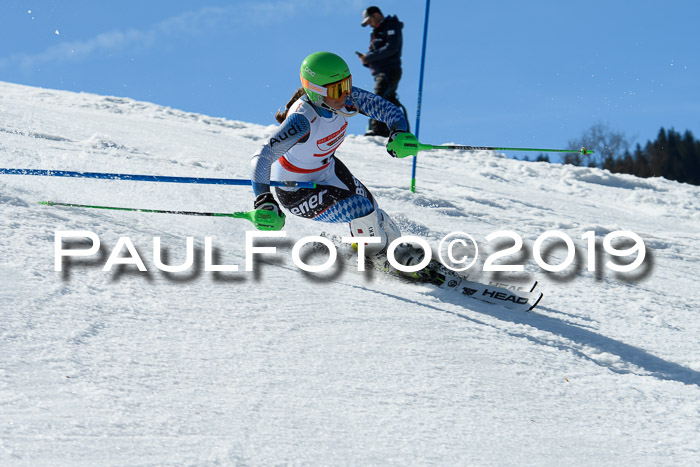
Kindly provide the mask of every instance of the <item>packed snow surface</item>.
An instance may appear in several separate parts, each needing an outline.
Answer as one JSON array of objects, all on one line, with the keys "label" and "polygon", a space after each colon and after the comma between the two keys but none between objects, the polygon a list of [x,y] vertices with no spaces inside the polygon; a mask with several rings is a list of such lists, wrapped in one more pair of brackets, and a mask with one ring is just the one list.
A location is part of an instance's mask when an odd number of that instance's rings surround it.
[{"label": "packed snow surface", "polygon": [[[696,465],[700,456],[700,188],[661,179],[642,179],[595,169],[511,160],[492,152],[425,152],[419,158],[417,193],[408,192],[411,159],[391,159],[380,140],[350,134],[337,154],[369,188],[406,234],[422,237],[434,248],[448,232],[463,231],[475,237],[481,253],[470,275],[484,282],[495,278],[480,271],[488,255],[513,245],[513,240],[485,240],[490,233],[510,229],[525,241],[522,250],[499,259],[498,264],[525,264],[525,273],[508,273],[495,279],[525,283],[538,280],[545,297],[532,313],[510,310],[424,285],[409,284],[378,272],[361,273],[351,260],[323,273],[305,273],[292,261],[292,247],[300,238],[321,233],[348,235],[347,225],[328,225],[288,216],[285,239],[261,242],[278,248],[275,255],[262,255],[251,273],[245,270],[245,236],[254,227],[246,220],[42,206],[40,201],[172,210],[227,212],[252,209],[252,189],[241,187],[0,175],[0,464],[5,465],[503,465]],[[56,91],[0,83],[0,151],[1,167],[248,179],[250,158],[275,128],[210,117],[127,99]],[[613,258],[602,248],[607,233],[633,231],[645,241],[646,259],[634,273],[615,273],[605,264]],[[564,232],[576,245],[576,261],[560,273],[545,272],[534,260],[535,240],[552,229]],[[93,231],[101,242],[100,252],[92,257],[62,260],[63,271],[55,271],[54,243],[56,231]],[[102,271],[120,237],[129,237],[148,271],[126,264]],[[194,237],[194,265],[182,273],[163,273],[154,264],[153,237],[160,237],[164,264],[184,264],[187,238]],[[215,264],[239,265],[239,272],[207,272],[204,257],[205,237],[211,237]],[[548,239],[546,260],[555,266],[566,259],[563,240]],[[589,271],[587,232],[595,232],[596,271]],[[482,144],[476,135],[460,144]],[[246,109],[234,109],[244,120]]]}]

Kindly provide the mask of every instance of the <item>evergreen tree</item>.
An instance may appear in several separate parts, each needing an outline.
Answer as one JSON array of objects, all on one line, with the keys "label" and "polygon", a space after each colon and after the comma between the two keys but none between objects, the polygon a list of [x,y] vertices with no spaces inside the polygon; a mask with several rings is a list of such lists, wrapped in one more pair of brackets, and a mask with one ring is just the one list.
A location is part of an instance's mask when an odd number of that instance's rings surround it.
[{"label": "evergreen tree", "polygon": [[700,185],[700,141],[696,141],[690,131],[687,129],[680,144],[680,163],[683,171],[684,181],[691,184]]}]

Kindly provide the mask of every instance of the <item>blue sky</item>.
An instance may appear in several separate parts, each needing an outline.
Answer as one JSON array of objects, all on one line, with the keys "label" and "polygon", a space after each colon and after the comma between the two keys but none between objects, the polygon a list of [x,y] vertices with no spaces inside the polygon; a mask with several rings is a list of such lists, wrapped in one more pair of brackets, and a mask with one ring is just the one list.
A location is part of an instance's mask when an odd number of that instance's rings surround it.
[{"label": "blue sky", "polygon": [[[482,2],[432,0],[420,132],[421,142],[520,147],[567,147],[568,141],[599,121],[626,134],[633,143],[654,139],[660,127],[690,130],[700,138],[700,3],[693,1],[497,1]],[[365,1],[232,1],[129,0],[96,2],[92,0],[40,1],[4,0],[0,9],[0,80],[42,87],[128,97],[199,113],[262,124],[274,124],[273,116],[299,85],[298,68],[305,55],[325,49],[342,55],[351,66],[355,85],[372,90],[373,80],[354,55],[355,50],[366,51],[370,29],[360,27],[361,11],[371,4]],[[425,1],[388,1],[375,2],[385,14],[396,14],[404,24],[404,75],[398,91],[409,112],[411,125],[415,125]],[[364,133],[367,120],[362,116],[351,118],[350,133]]]}]

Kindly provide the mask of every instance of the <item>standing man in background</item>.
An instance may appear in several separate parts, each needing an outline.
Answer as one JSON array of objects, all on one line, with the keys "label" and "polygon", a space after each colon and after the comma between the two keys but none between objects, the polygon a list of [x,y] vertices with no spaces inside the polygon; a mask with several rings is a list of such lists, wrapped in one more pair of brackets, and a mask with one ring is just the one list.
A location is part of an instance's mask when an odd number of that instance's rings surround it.
[{"label": "standing man in background", "polygon": [[[384,16],[378,7],[372,6],[363,11],[363,20],[361,24],[363,27],[370,25],[372,29],[369,51],[363,54],[356,52],[363,65],[369,68],[375,80],[374,93],[393,103],[402,109],[405,116],[406,110],[399,101],[396,93],[402,73],[401,64],[402,40],[402,33],[403,23],[395,16]],[[390,133],[388,128],[384,123],[372,119],[369,123],[369,127],[364,136],[381,136],[388,137]]]}]

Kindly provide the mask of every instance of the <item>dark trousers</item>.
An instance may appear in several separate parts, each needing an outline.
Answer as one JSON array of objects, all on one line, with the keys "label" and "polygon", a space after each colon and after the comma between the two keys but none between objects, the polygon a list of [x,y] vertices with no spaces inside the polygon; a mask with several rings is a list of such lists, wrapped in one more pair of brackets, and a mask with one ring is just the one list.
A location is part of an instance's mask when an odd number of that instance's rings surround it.
[{"label": "dark trousers", "polygon": [[[375,204],[373,196],[367,187],[357,179],[343,163],[333,155],[335,175],[331,180],[334,184],[318,184],[316,188],[301,188],[293,190],[288,190],[281,188],[276,188],[276,194],[280,204],[295,215],[320,221],[337,223],[342,222],[348,222],[356,218],[362,217],[372,212]],[[341,188],[342,184],[346,188]]]},{"label": "dark trousers", "polygon": [[[405,112],[405,111],[397,96],[397,89],[402,73],[401,69],[385,72],[381,72],[374,75],[375,82],[374,91],[375,94],[395,104]],[[369,127],[368,131],[375,134],[388,137],[390,132],[386,124],[376,120],[369,120]]]}]

